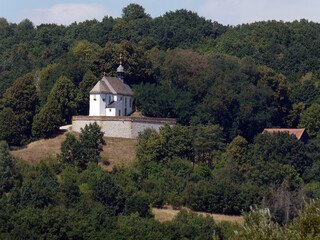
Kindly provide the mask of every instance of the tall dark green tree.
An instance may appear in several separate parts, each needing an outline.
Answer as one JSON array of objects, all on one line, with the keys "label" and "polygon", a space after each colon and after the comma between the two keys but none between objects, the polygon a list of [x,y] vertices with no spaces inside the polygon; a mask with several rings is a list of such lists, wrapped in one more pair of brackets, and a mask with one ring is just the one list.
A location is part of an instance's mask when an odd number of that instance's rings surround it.
[{"label": "tall dark green tree", "polygon": [[39,113],[34,116],[34,118],[32,126],[32,135],[37,138],[41,138],[48,137],[57,131],[61,125],[62,114],[60,110],[60,109],[57,108],[58,104],[59,103],[55,100],[50,101],[52,102],[46,104],[41,110]]},{"label": "tall dark green tree", "polygon": [[49,95],[47,103],[35,117],[34,119],[34,123],[32,126],[32,132],[35,137],[47,137],[59,129],[60,126],[64,124],[70,123],[72,117],[76,112],[76,93],[75,86],[67,77],[61,76],[57,81],[54,86]]},{"label": "tall dark green tree", "polygon": [[98,164],[99,159],[101,158],[100,154],[103,150],[103,146],[106,144],[103,138],[103,133],[97,123],[87,125],[82,129],[81,127],[81,132],[78,140],[75,136],[71,134],[67,134],[66,140],[61,144],[61,154],[59,157],[62,163],[67,164],[75,166],[80,170],[84,170],[88,167],[89,163],[93,163]]},{"label": "tall dark green tree", "polygon": [[14,113],[11,108],[4,108],[0,113],[0,138],[1,140],[5,140],[9,145],[19,145],[21,140],[21,136],[20,125],[18,119]]},{"label": "tall dark green tree", "polygon": [[101,130],[101,129],[97,123],[95,121],[95,123],[87,125],[83,128],[81,129],[81,133],[79,137],[80,142],[83,148],[83,161],[87,163],[92,162],[97,164],[100,158],[100,154],[103,150],[103,146],[107,144],[106,143],[103,138],[104,133]]},{"label": "tall dark green tree", "polygon": [[7,89],[3,97],[3,102],[5,107],[8,107],[12,109],[14,113],[17,117],[21,128],[21,135],[22,133],[21,141],[24,142],[31,136],[31,129],[33,120],[39,100],[35,85],[33,79],[31,72],[17,79],[11,87]]},{"label": "tall dark green tree", "polygon": [[56,106],[61,112],[62,116],[61,120],[61,124],[66,124],[71,122],[71,119],[74,114],[75,116],[76,110],[76,101],[75,103],[76,94],[75,85],[67,78],[61,75],[53,87],[48,97],[47,105],[48,104],[49,104],[53,101],[57,101],[58,105]]},{"label": "tall dark green tree", "polygon": [[89,113],[89,93],[90,91],[98,81],[95,75],[89,70],[90,71],[87,71],[79,85],[79,89],[78,93],[76,97],[76,100],[78,108],[78,114],[83,115],[88,115]]},{"label": "tall dark green tree", "polygon": [[60,77],[61,73],[61,69],[59,65],[57,64],[50,64],[41,70],[40,75],[40,80],[39,84],[40,94],[41,106],[44,106],[47,100],[49,94],[58,78]]},{"label": "tall dark green tree", "polygon": [[0,195],[2,195],[2,193],[7,192],[13,187],[15,175],[15,171],[13,162],[13,158],[10,153],[9,150],[8,144],[4,141],[0,141]]},{"label": "tall dark green tree", "polygon": [[196,125],[194,131],[193,146],[195,154],[196,161],[195,162],[199,163],[201,162],[206,163],[210,167],[214,167],[214,162],[215,158],[219,157],[225,147],[224,138],[222,128],[218,125],[206,124],[208,125]]},{"label": "tall dark green tree", "polygon": [[150,15],[145,13],[145,9],[141,6],[137,4],[134,4],[132,3],[122,9],[122,17],[126,20],[128,21],[135,20],[143,18],[151,18]]}]

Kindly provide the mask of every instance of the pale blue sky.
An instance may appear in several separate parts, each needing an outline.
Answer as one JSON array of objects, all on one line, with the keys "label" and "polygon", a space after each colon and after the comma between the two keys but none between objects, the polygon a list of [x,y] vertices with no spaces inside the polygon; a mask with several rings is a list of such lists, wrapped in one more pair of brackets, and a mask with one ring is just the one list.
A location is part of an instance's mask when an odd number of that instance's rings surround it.
[{"label": "pale blue sky", "polygon": [[148,13],[153,17],[157,17],[164,14],[168,11],[174,11],[178,9],[185,9],[193,11],[204,17],[213,21],[217,21],[225,25],[237,25],[243,23],[249,23],[264,20],[279,20],[288,21],[299,20],[303,18],[316,22],[320,22],[320,0],[134,0],[52,0],[0,0],[0,17],[4,17],[10,22],[19,22],[27,17],[37,25],[44,23],[54,23],[68,25],[75,21],[80,22],[86,20],[90,20],[95,18],[100,21],[105,15],[116,17],[120,17],[124,7],[131,3],[135,3],[139,4],[145,8],[146,13]]}]

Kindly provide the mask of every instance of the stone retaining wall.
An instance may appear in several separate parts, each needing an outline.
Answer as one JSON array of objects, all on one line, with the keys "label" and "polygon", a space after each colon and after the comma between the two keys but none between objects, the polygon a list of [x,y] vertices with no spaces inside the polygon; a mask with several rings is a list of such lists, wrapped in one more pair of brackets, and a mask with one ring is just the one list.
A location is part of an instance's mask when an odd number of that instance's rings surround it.
[{"label": "stone retaining wall", "polygon": [[72,119],[72,130],[78,132],[88,124],[96,122],[100,126],[102,131],[103,131],[105,136],[109,137],[132,138],[137,138],[140,132],[142,132],[148,128],[154,129],[155,131],[159,132],[160,127],[164,126],[166,123],[172,126],[176,124],[176,119],[156,118],[151,118],[129,117],[117,117],[95,116],[74,116]]}]

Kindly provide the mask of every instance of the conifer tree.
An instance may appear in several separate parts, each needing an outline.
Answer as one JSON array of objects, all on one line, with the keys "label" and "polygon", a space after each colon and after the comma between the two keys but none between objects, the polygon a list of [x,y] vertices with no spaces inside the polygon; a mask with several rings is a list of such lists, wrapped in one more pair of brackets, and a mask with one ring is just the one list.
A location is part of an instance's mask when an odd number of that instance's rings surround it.
[{"label": "conifer tree", "polygon": [[41,110],[40,113],[39,113],[35,115],[32,127],[32,133],[34,137],[40,138],[47,137],[51,135],[56,131],[58,130],[61,123],[62,115],[60,109],[57,108],[58,104],[58,102],[54,100],[50,101],[52,102],[46,104]]},{"label": "conifer tree", "polygon": [[79,85],[79,91],[77,95],[76,100],[78,107],[78,113],[81,115],[88,115],[89,111],[89,93],[90,91],[94,86],[97,82],[97,79],[95,75],[89,70],[88,70],[84,76],[82,80]]},{"label": "conifer tree", "polygon": [[12,109],[18,120],[21,128],[22,137],[21,141],[23,142],[27,140],[31,135],[31,128],[33,120],[34,115],[39,101],[35,85],[33,81],[33,77],[30,72],[22,77],[18,78],[11,87],[7,89],[3,97],[3,102],[5,107],[8,107]]},{"label": "conifer tree", "polygon": [[20,130],[21,128],[18,119],[14,113],[11,108],[4,108],[0,113],[0,138],[1,140],[5,140],[10,145],[19,145],[20,143],[21,136],[19,135],[21,134]]},{"label": "conifer tree", "polygon": [[53,87],[48,97],[48,99],[47,104],[51,104],[56,101],[57,103],[56,108],[60,110],[61,114],[61,124],[66,124],[71,122],[71,119],[74,114],[76,114],[76,104],[75,100],[76,96],[75,86],[70,79],[67,78],[63,76],[61,76],[57,81]]},{"label": "conifer tree", "polygon": [[38,137],[47,137],[59,129],[60,126],[71,122],[72,115],[76,114],[76,107],[75,98],[76,94],[74,85],[67,77],[61,76],[57,81],[54,86],[48,97],[47,103],[35,117],[34,122],[32,129],[33,136]]}]

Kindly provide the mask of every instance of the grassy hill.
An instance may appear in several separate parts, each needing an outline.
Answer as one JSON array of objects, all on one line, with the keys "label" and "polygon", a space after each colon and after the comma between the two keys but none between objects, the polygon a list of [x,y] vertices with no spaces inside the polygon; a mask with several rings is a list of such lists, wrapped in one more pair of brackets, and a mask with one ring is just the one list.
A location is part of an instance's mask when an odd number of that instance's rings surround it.
[{"label": "grassy hill", "polygon": [[[54,157],[60,153],[60,148],[61,144],[66,138],[65,133],[63,133],[54,137],[46,139],[42,139],[31,143],[17,150],[10,151],[13,155],[13,156],[24,159],[30,163],[36,162],[47,157]],[[137,141],[136,139],[110,138],[104,137],[107,144],[103,149],[103,151],[101,155],[107,158],[110,164],[107,166],[104,165],[103,168],[108,171],[111,171],[114,166],[122,163],[127,166],[131,164],[135,156]],[[72,133],[78,136],[78,133]]]}]

